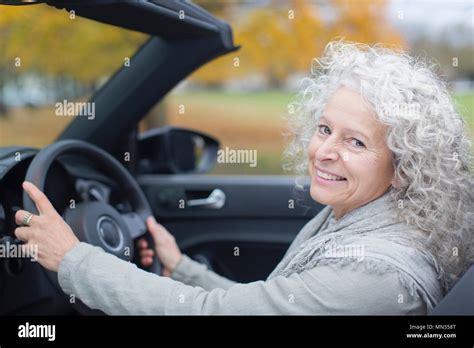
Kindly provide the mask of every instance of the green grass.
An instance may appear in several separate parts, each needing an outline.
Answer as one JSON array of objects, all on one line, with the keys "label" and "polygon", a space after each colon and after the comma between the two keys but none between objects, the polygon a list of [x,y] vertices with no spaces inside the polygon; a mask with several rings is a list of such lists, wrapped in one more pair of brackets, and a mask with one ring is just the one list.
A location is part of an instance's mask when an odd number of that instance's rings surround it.
[{"label": "green grass", "polygon": [[[295,96],[295,94],[279,91],[274,91],[251,93],[237,93],[217,91],[209,91],[195,92],[191,94],[175,95],[169,97],[176,102],[180,101],[183,103],[195,103],[204,104],[212,110],[216,106],[224,107],[228,110],[240,110],[245,111],[249,106],[253,111],[249,113],[241,112],[241,118],[253,118],[256,114],[265,119],[271,119],[277,113],[286,112],[289,104]],[[454,98],[458,106],[458,109],[466,121],[472,131],[474,131],[474,93],[467,93],[469,94],[455,95]]]},{"label": "green grass", "polygon": [[210,112],[214,111],[223,117],[235,119],[237,115],[238,120],[255,120],[256,116],[261,121],[274,119],[286,115],[288,109],[288,105],[294,96],[292,94],[279,91],[275,91],[251,93],[234,93],[210,90],[212,91],[193,92],[192,94],[174,94],[167,98],[173,103],[187,105],[197,105],[207,108]]},{"label": "green grass", "polygon": [[474,93],[470,93],[468,94],[458,95],[454,97],[458,106],[458,110],[463,116],[471,132],[471,138],[474,137]]},{"label": "green grass", "polygon": [[[284,106],[290,101],[293,96],[291,93],[280,91],[273,91],[250,93],[251,92],[238,93],[213,90],[205,90],[207,91],[195,92],[191,94],[182,94],[191,99],[198,99],[207,102],[220,102],[236,104],[237,103],[247,103],[247,102],[264,105],[275,105]],[[175,94],[174,96],[180,96]]]}]

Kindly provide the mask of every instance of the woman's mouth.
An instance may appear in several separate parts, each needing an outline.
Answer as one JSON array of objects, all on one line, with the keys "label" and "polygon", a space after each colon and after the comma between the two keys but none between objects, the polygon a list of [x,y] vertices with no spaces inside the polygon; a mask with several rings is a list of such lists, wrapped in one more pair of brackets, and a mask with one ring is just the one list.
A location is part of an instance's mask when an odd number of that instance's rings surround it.
[{"label": "woman's mouth", "polygon": [[327,186],[338,185],[343,183],[347,181],[347,179],[341,176],[330,174],[322,171],[316,168],[315,167],[314,175],[314,179],[316,184],[319,185]]},{"label": "woman's mouth", "polygon": [[316,169],[316,176],[317,176],[328,181],[346,181],[347,179],[343,177],[329,174]]}]

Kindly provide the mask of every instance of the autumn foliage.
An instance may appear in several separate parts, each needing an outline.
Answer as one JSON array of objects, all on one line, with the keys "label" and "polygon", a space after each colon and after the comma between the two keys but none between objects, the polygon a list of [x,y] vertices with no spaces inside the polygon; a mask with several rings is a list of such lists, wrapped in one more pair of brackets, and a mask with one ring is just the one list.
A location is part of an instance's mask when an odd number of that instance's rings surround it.
[{"label": "autumn foliage", "polygon": [[[297,72],[307,73],[311,65],[311,61],[321,53],[328,41],[341,36],[347,40],[368,43],[380,43],[392,46],[404,44],[402,37],[390,26],[385,16],[387,0],[333,0],[324,5],[319,2],[304,0],[285,1],[273,1],[268,6],[251,9],[243,15],[235,16],[236,11],[234,2],[217,2],[221,5],[220,12],[232,25],[236,44],[242,46],[241,50],[231,55],[223,57],[209,67],[204,67],[193,76],[196,80],[211,84],[227,79],[238,79],[250,75],[261,74],[273,85],[281,83],[291,74]],[[210,1],[198,1],[205,7]],[[217,10],[214,2],[212,10]]]},{"label": "autumn foliage", "polygon": [[[273,1],[263,7],[257,3],[252,6],[232,1],[206,1],[194,1],[232,24],[235,44],[242,46],[241,50],[221,58],[196,72],[192,78],[196,81],[207,84],[218,84],[228,79],[237,79],[255,75],[263,76],[272,86],[281,83],[292,73],[308,71],[313,58],[319,55],[328,41],[336,37],[368,43],[377,42],[396,45],[403,43],[400,35],[393,31],[385,18],[386,0],[332,0],[326,4],[305,0]],[[146,35],[83,19],[63,10],[59,11],[46,5],[30,6],[0,6],[0,67],[4,77],[18,72],[14,64],[16,58],[21,57],[21,70],[54,77],[67,75],[82,83],[90,83],[110,74],[121,65],[126,57],[130,57],[141,42],[145,41]]]},{"label": "autumn foliage", "polygon": [[124,61],[125,57],[131,57],[139,44],[146,39],[146,35],[106,25],[82,18],[63,10],[59,11],[46,5],[34,5],[32,6],[0,6],[0,68],[6,74],[34,73],[54,77],[67,75],[82,83],[91,83],[114,72]]}]

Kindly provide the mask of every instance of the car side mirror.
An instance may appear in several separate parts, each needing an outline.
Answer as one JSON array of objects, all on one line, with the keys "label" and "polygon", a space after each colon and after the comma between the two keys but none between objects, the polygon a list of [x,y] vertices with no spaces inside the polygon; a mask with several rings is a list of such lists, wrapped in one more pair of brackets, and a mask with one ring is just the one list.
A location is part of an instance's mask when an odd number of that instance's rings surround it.
[{"label": "car side mirror", "polygon": [[203,173],[210,171],[215,166],[219,144],[218,140],[206,134],[189,129],[166,126],[166,127],[157,128],[141,133],[138,137],[138,172],[141,174],[182,174],[186,173],[190,174]]}]

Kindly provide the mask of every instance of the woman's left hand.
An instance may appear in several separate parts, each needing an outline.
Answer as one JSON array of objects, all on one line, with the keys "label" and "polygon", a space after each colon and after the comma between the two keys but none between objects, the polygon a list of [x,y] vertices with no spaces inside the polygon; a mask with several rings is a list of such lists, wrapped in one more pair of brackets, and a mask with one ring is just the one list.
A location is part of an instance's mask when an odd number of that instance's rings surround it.
[{"label": "woman's left hand", "polygon": [[15,229],[15,236],[27,244],[22,248],[37,250],[37,261],[44,267],[51,271],[58,272],[59,266],[62,259],[66,253],[79,243],[79,241],[69,226],[56,211],[44,193],[39,190],[36,186],[28,182],[24,182],[22,187],[34,202],[40,215],[33,215],[29,222],[29,226],[24,226],[22,221],[25,215],[29,213],[24,210],[18,210],[15,215],[16,224],[22,226]]}]

